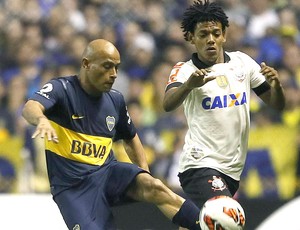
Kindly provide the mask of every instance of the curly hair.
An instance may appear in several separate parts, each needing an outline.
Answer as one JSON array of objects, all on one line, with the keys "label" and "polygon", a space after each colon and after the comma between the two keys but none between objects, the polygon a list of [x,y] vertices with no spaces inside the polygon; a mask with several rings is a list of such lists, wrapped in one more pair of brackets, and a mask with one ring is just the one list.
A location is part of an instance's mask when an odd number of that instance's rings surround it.
[{"label": "curly hair", "polygon": [[216,3],[217,2],[211,2],[210,4],[209,0],[196,0],[191,6],[187,8],[183,15],[181,26],[184,34],[184,38],[187,42],[189,40],[188,36],[189,32],[193,33],[197,23],[202,22],[206,22],[213,21],[220,22],[222,26],[222,30],[225,31],[226,27],[229,27],[229,23],[228,18],[221,6]]}]

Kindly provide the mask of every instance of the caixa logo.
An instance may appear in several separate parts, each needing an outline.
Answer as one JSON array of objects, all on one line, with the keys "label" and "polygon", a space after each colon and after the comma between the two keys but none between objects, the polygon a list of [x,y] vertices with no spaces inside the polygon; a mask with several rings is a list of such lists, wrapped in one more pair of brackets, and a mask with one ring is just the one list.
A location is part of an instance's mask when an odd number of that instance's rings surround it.
[{"label": "caixa logo", "polygon": [[202,105],[203,109],[207,110],[211,109],[224,108],[242,105],[246,103],[247,103],[247,99],[246,94],[245,92],[242,93],[232,94],[220,96],[212,97],[208,97],[203,99],[202,101]]}]

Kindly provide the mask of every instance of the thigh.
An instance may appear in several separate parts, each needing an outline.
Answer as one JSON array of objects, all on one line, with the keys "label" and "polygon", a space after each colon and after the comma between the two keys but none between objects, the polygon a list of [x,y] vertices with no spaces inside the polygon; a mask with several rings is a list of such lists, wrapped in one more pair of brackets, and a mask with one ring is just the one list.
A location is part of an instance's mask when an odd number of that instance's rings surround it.
[{"label": "thigh", "polygon": [[215,196],[223,195],[232,197],[233,194],[230,191],[225,176],[221,173],[215,170],[211,169],[192,169],[179,175],[181,185],[184,191],[191,200],[192,200],[200,209],[206,201],[211,198]]}]

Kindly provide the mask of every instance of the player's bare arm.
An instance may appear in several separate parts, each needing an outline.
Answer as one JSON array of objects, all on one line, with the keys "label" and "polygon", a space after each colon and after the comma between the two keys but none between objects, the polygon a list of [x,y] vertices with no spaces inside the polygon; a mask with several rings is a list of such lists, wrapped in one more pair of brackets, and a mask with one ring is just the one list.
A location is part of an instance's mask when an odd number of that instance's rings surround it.
[{"label": "player's bare arm", "polygon": [[31,138],[35,138],[39,136],[43,138],[47,137],[48,141],[52,141],[56,143],[58,143],[58,138],[56,133],[46,116],[43,114],[44,109],[43,105],[36,101],[30,100],[25,104],[23,111],[23,117],[31,124],[37,127]]},{"label": "player's bare arm", "polygon": [[285,99],[283,89],[280,82],[279,78],[278,73],[275,69],[271,67],[266,65],[266,63],[262,62],[261,64],[261,68],[260,72],[265,76],[267,82],[270,84],[271,88],[270,90],[260,96],[262,100],[273,108],[278,110],[281,111],[284,109],[285,105]]},{"label": "player's bare arm", "polygon": [[207,75],[210,71],[207,69],[199,69],[192,73],[191,75],[187,81],[179,87],[175,87],[168,90],[165,94],[163,102],[163,106],[166,112],[172,111],[173,110],[179,107],[183,102],[192,89],[205,85],[206,83],[215,79],[215,76],[207,76]]},{"label": "player's bare arm", "polygon": [[124,148],[131,161],[135,164],[148,171],[149,171],[149,167],[148,166],[144,149],[139,138],[137,134],[136,134],[134,138],[130,140],[123,140]]}]

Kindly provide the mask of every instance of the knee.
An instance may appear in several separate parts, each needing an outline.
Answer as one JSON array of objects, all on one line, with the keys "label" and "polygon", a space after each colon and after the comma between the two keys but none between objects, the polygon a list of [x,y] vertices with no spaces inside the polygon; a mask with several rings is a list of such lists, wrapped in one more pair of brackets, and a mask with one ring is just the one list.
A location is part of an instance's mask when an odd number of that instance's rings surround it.
[{"label": "knee", "polygon": [[143,189],[146,200],[148,198],[152,199],[154,197],[158,197],[163,193],[168,193],[168,189],[166,185],[164,185],[162,181],[149,175],[149,176],[146,180],[144,177],[143,184]]},{"label": "knee", "polygon": [[153,178],[149,185],[150,186],[149,189],[150,190],[154,193],[160,193],[166,191],[167,189],[166,185],[164,184],[163,183],[161,180],[154,178]]},{"label": "knee", "polygon": [[157,192],[163,190],[164,190],[164,186],[165,186],[160,179],[155,178],[151,176],[146,180],[144,180],[145,184],[144,182],[144,188],[149,191]]},{"label": "knee", "polygon": [[136,186],[133,192],[131,189],[131,195],[132,198],[140,201],[144,201],[153,203],[157,205],[167,204],[180,206],[184,201],[184,199],[176,194],[171,190],[160,180],[155,178],[148,174],[141,174],[137,177]]}]

